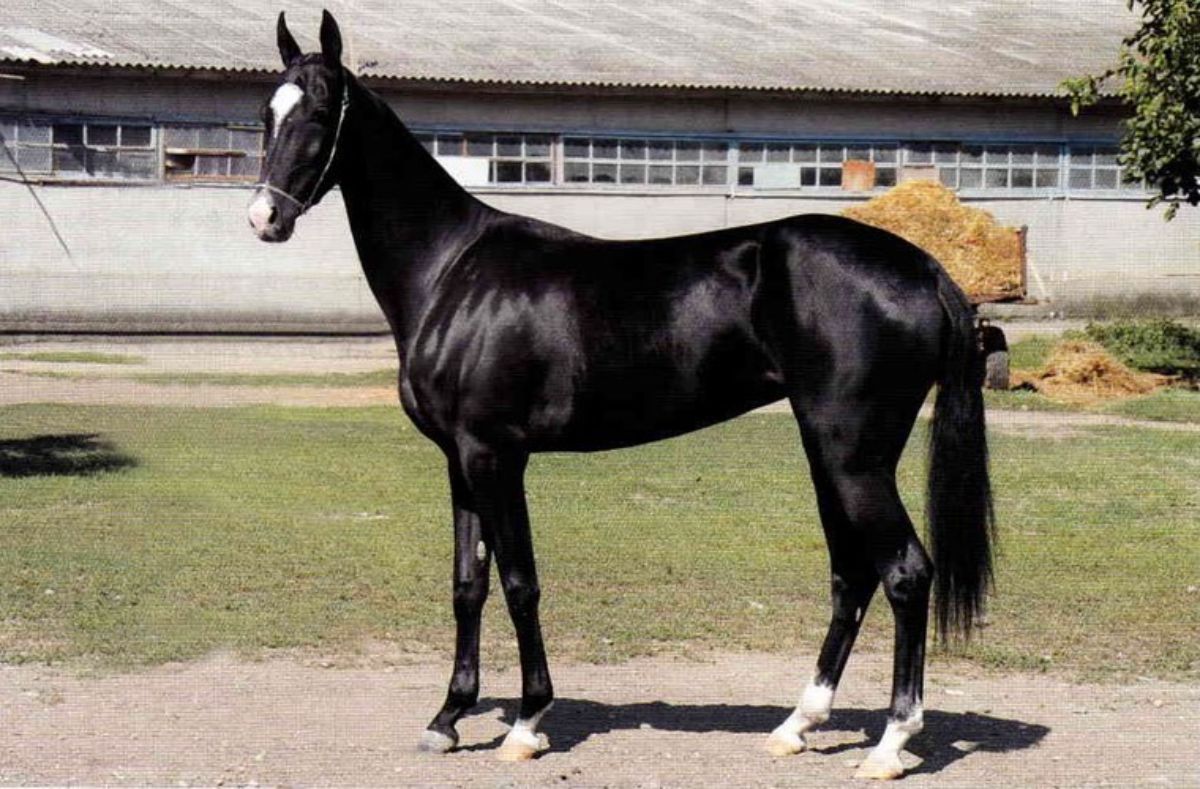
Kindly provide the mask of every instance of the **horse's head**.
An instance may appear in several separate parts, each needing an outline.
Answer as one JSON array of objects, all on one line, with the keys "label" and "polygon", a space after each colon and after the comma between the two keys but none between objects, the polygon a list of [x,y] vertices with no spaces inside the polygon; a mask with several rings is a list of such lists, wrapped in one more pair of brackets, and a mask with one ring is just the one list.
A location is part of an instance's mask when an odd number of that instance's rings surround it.
[{"label": "horse's head", "polygon": [[348,104],[348,78],[341,65],[342,42],[336,20],[325,10],[320,30],[321,53],[303,54],[286,25],[284,14],[280,13],[277,25],[278,45],[285,69],[281,82],[261,110],[266,132],[266,148],[258,188],[248,210],[250,225],[261,240],[273,242],[286,241],[291,235],[297,218],[320,200],[338,179],[337,161]]}]

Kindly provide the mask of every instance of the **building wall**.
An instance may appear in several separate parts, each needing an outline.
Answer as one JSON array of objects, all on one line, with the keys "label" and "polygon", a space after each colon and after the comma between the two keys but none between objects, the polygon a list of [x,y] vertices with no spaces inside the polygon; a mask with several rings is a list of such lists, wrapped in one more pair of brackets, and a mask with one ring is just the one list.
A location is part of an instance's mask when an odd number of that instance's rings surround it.
[{"label": "building wall", "polygon": [[[68,260],[25,185],[0,181],[0,275],[0,329],[179,329],[372,330],[384,327],[362,278],[337,193],[300,221],[295,237],[284,246],[259,243],[246,226],[249,187],[192,185],[88,186],[34,186],[72,251]],[[755,94],[731,98],[441,93],[388,91],[387,96],[411,125],[444,128],[750,135],[796,137],[919,139],[933,137],[1021,140],[1112,138],[1115,118],[1101,114],[1074,120],[1063,110],[1026,103],[819,99]],[[1183,210],[1170,225],[1136,199],[1019,199],[972,200],[1007,224],[1029,226],[1030,297],[1064,305],[1096,299],[1145,294],[1200,300],[1200,211]],[[480,189],[480,196],[495,206],[605,237],[631,238],[694,232],[809,212],[835,213],[868,195],[811,196],[796,192],[756,194],[642,188],[534,189]],[[76,76],[0,82],[0,109],[221,121],[255,118],[270,83],[148,78],[118,80]]]}]

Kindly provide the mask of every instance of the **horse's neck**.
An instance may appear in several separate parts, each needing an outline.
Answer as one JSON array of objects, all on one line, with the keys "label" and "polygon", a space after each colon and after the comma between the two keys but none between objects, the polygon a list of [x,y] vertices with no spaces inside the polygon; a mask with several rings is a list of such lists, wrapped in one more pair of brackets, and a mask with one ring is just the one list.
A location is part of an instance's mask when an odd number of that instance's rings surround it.
[{"label": "horse's neck", "polygon": [[342,170],[341,188],[358,253],[369,284],[389,320],[401,346],[410,335],[441,269],[455,259],[499,213],[472,197],[447,174],[408,131],[382,100],[354,83],[351,89],[352,119],[347,122],[346,157]]}]

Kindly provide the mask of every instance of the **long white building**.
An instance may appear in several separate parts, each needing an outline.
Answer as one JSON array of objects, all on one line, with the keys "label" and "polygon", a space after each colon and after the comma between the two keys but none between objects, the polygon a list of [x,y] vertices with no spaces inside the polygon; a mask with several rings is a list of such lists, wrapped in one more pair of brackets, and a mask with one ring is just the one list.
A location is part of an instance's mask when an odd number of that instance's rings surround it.
[{"label": "long white building", "polygon": [[[948,6],[935,0],[695,0],[650,4],[621,0],[491,0],[464,5],[422,0],[331,4],[344,34],[348,66],[387,100],[453,174],[487,202],[604,237],[642,237],[704,230],[807,212],[836,213],[909,177],[936,178],[1006,224],[1028,226],[1028,298],[1073,311],[1116,299],[1200,308],[1200,211],[1183,209],[1172,224],[1144,208],[1146,191],[1124,183],[1116,157],[1122,111],[1113,100],[1074,118],[1059,88],[1062,79],[1107,68],[1136,21],[1122,0],[966,0]],[[260,110],[280,69],[273,32],[280,5],[254,0],[183,5],[163,0],[8,0],[0,6],[0,192],[0,330],[88,329],[345,331],[381,328],[382,322],[362,279],[336,191],[302,221],[288,245],[262,245],[248,230],[244,212],[262,155]],[[320,7],[286,4],[290,26],[305,49],[315,49]]]}]

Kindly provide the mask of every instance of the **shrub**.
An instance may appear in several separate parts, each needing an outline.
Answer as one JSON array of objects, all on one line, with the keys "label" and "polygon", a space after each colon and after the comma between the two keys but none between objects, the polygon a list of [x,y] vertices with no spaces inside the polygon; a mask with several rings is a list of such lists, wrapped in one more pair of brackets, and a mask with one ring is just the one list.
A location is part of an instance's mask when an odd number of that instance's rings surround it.
[{"label": "shrub", "polygon": [[1127,364],[1138,369],[1169,375],[1179,375],[1191,380],[1200,379],[1200,330],[1169,319],[1151,319],[1147,320],[1126,320],[1105,324],[1091,323],[1083,330],[1087,337],[1099,343]]}]

